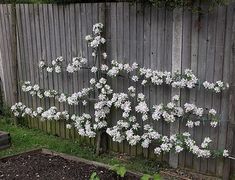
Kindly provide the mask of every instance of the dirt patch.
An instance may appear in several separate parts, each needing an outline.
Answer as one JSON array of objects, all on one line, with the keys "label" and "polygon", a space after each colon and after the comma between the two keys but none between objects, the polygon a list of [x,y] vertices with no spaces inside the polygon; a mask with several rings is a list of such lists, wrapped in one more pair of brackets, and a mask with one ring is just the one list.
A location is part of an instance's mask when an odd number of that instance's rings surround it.
[{"label": "dirt patch", "polygon": [[128,172],[124,178],[119,178],[114,172],[110,171],[105,168],[87,164],[82,162],[77,162],[65,159],[59,156],[55,156],[47,154],[44,154],[40,152],[34,152],[36,153],[18,155],[4,160],[0,160],[0,179],[9,180],[15,179],[16,180],[33,180],[37,179],[48,180],[63,180],[61,179],[70,180],[89,180],[90,175],[94,172],[97,173],[101,180],[136,180],[140,178],[135,175],[129,173]]}]

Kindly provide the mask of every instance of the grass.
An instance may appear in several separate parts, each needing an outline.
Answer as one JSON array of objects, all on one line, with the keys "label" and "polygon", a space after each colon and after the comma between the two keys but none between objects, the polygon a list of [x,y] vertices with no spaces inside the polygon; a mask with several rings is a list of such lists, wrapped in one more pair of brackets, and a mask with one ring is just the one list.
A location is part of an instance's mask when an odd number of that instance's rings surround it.
[{"label": "grass", "polygon": [[90,147],[81,146],[77,141],[68,140],[48,134],[40,130],[35,129],[31,129],[21,126],[17,127],[8,122],[10,120],[6,118],[0,118],[0,130],[10,132],[12,140],[12,146],[5,150],[0,151],[0,158],[3,157],[13,155],[22,152],[38,148],[45,148],[59,152],[68,154],[84,158],[90,160],[96,161],[111,165],[120,164],[124,166],[129,170],[136,171],[149,174],[153,174],[158,171],[159,165],[158,161],[151,161],[140,158],[131,158],[127,160],[120,159],[116,156],[109,154],[104,154],[100,156],[96,156],[93,149]]}]

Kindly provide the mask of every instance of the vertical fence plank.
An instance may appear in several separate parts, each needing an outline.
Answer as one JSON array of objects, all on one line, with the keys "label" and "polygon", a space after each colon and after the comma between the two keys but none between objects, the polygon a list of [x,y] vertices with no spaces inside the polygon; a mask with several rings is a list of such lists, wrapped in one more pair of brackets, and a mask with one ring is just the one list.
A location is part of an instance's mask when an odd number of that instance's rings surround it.
[{"label": "vertical fence plank", "polygon": [[[111,31],[110,48],[110,59],[117,59],[117,25],[117,4],[115,3],[111,3],[111,11],[110,9],[111,14],[111,18],[110,27]],[[117,112],[114,108],[111,111],[112,121],[112,125],[115,125],[118,119]],[[117,78],[115,78],[112,82],[112,87],[115,93],[116,91],[117,93]],[[112,142],[112,150],[117,152],[118,150],[118,144],[116,142]]]},{"label": "vertical fence plank", "polygon": [[[73,3],[71,6],[70,4],[69,10],[70,14],[69,15],[70,20],[71,18],[70,24],[71,30],[70,28],[71,38],[71,59],[78,56],[77,52],[76,43],[76,38],[73,37],[76,37],[75,30],[76,32],[75,17],[75,6]],[[72,80],[71,84],[72,88],[70,93],[77,92],[76,90],[75,92],[75,86],[77,82],[78,81],[75,81],[76,76],[76,72],[75,74],[71,75],[72,76]],[[67,138],[72,138],[74,141],[74,130],[76,129],[72,128],[73,129],[69,130],[69,137]],[[76,113],[76,106],[73,106],[71,109],[71,114]]]},{"label": "vertical fence plank", "polygon": [[[166,13],[165,18],[164,31],[165,29],[164,38],[165,44],[164,51],[164,55],[163,70],[166,71],[171,72],[172,68],[172,49],[173,23],[173,12],[168,10],[166,10],[165,13]],[[171,97],[171,88],[169,88],[166,86],[164,86],[163,94],[164,100],[163,98],[163,103],[166,104],[170,101]],[[166,122],[163,121],[163,129],[162,131],[164,135],[169,136],[170,132],[170,125]],[[169,153],[165,153],[167,154],[163,154],[163,161],[168,162],[169,162]]]},{"label": "vertical fence plank", "polygon": [[[231,50],[230,54],[229,52],[226,53],[226,57],[230,57],[228,61],[229,61],[230,66],[229,71],[229,80],[230,84],[229,95],[228,118],[229,124],[227,130],[226,147],[234,158],[235,151],[234,134],[235,114],[235,22],[235,15],[234,6],[235,4],[233,2],[232,11],[230,8],[230,13],[228,10],[228,15],[230,15],[232,19],[231,28],[231,32],[230,45]],[[223,174],[223,178],[225,179],[229,179],[229,176],[232,175],[234,176],[235,166],[234,160],[227,159],[224,161]]]},{"label": "vertical fence plank", "polygon": [[11,22],[11,38],[12,54],[12,69],[13,75],[12,73],[13,78],[12,83],[13,98],[13,100],[12,104],[19,101],[18,86],[18,81],[19,79],[18,74],[18,70],[17,53],[17,28],[16,9],[16,5],[14,4],[12,4],[8,6],[8,8],[11,13],[10,24]]},{"label": "vertical fence plank", "polygon": [[[143,65],[143,61],[144,55],[143,51],[144,35],[144,18],[143,20],[144,12],[144,7],[140,5],[142,4],[137,3],[136,14],[136,37],[136,51],[137,56],[136,58],[136,62],[141,66]],[[142,119],[141,114],[140,116],[137,112],[137,116],[138,122],[139,123],[141,127],[140,129],[140,133],[144,132],[143,131],[143,124],[144,126]],[[143,148],[138,143],[137,148],[137,155],[143,155]],[[142,92],[142,87],[138,84],[136,84],[136,92],[138,93]]]},{"label": "vertical fence plank", "polygon": [[[151,11],[150,6],[146,6],[142,8],[144,12],[143,17],[143,54],[143,58],[141,64],[142,67],[150,68],[150,63],[151,63],[150,59],[151,41]],[[145,95],[146,102],[149,107],[151,107],[150,100],[150,86],[147,85],[143,87],[143,92]],[[143,149],[143,151],[144,157],[148,158],[149,156],[150,150],[148,147],[147,149]],[[145,120],[147,121],[142,124],[145,124],[150,123],[150,120]]]},{"label": "vertical fence plank", "polygon": [[[206,13],[204,16],[200,16],[200,21],[197,23],[200,23],[200,27],[198,45],[199,43],[198,50],[198,70],[197,75],[200,79],[201,80],[200,83],[205,80],[206,63],[207,43],[206,45],[207,33],[207,26],[208,16]],[[202,87],[200,90],[199,88],[197,92],[196,105],[200,107],[204,107],[204,101],[205,97],[204,90]],[[194,138],[197,144],[199,144],[201,143],[202,135],[203,131],[202,128],[196,128],[194,132],[195,134]],[[194,154],[193,166],[195,171],[198,172],[200,171],[200,158],[197,158]]]},{"label": "vertical fence plank", "polygon": [[[79,57],[80,56],[84,55],[82,53],[82,43],[81,26],[81,17],[80,4],[75,4],[75,15],[76,13],[75,19],[76,31],[76,35],[77,39],[76,40],[76,44],[78,52]],[[81,72],[79,71],[76,75],[75,81],[76,79],[77,81],[75,88],[75,89],[80,90],[82,89],[82,85],[81,81],[82,77],[81,76]],[[81,114],[81,105],[77,105],[76,113]],[[81,139],[81,138],[76,131],[75,135],[80,141]]]},{"label": "vertical fence plank", "polygon": [[[136,19],[136,4],[134,4],[129,6],[129,39],[130,40],[129,45],[129,63],[132,64],[135,62],[136,62],[137,54],[136,44],[137,44],[136,38],[137,34]],[[137,153],[137,146],[131,146],[131,150],[130,154],[133,156],[135,156]],[[130,85],[134,86],[136,89],[136,85],[132,82],[130,82]],[[132,103],[136,104],[136,100],[133,100]],[[136,112],[134,115],[136,116]]]},{"label": "vertical fence plank", "polygon": [[7,61],[8,65],[8,68],[7,73],[9,77],[9,90],[10,98],[9,96],[10,103],[9,103],[10,105],[13,104],[14,100],[14,95],[12,90],[13,88],[13,80],[14,76],[12,66],[12,59],[13,55],[12,46],[12,25],[11,20],[12,14],[10,6],[12,5],[4,5],[4,9],[3,9],[5,18],[4,16],[4,18],[6,31],[5,37],[6,35],[6,42],[8,46],[7,45],[8,57]]},{"label": "vertical fence plank", "polygon": [[[158,39],[158,27],[159,23],[158,14],[159,10],[154,7],[151,7],[150,16],[150,37],[151,37],[149,42],[150,46],[150,57],[149,59],[150,63],[149,67],[152,69],[159,69],[157,57],[158,51],[157,47]],[[152,85],[150,87],[149,100],[150,108],[154,107],[152,106],[156,104],[157,104],[157,97],[158,95],[156,86]],[[156,146],[155,142],[154,144],[150,146],[149,158],[153,159],[154,157],[155,159],[154,151],[154,147]],[[150,118],[150,123],[152,124],[154,129],[159,132],[158,127],[159,125],[151,119]],[[154,21],[152,20],[155,19]],[[160,160],[159,158],[158,160]]]},{"label": "vertical fence plank", "polygon": [[[165,33],[166,13],[166,9],[164,8],[160,8],[157,15],[158,26],[157,31],[157,64],[156,69],[162,71],[164,71],[165,70],[164,65],[165,47],[166,42],[165,39]],[[164,87],[162,86],[158,86],[157,88],[156,86],[157,104],[164,102]],[[156,121],[158,122],[153,122],[155,123],[157,127],[156,130],[161,134],[163,134],[164,126],[164,122],[162,121]],[[161,154],[160,160],[163,160],[163,154]]]},{"label": "vertical fence plank", "polygon": [[[64,6],[58,6],[58,12],[59,18],[58,16],[59,22],[58,27],[59,25],[60,45],[60,52],[63,57],[64,57],[66,65],[68,63],[67,60],[66,46],[66,42],[65,37],[66,37],[65,30],[64,13]],[[61,77],[62,75],[61,80],[62,86],[60,88],[60,92],[63,92],[68,93],[68,88],[67,83],[68,81],[67,76],[67,72],[62,72]],[[60,136],[64,138],[66,137],[65,122],[62,120],[59,121],[60,125]],[[66,103],[63,103],[63,109],[67,109],[68,107],[69,106],[64,104]]]},{"label": "vertical fence plank", "polygon": [[[214,67],[213,71],[214,73],[214,77],[213,82],[223,79],[224,53],[225,32],[226,28],[225,20],[226,14],[226,8],[224,7],[218,7],[217,12],[217,19],[215,23],[216,24],[215,45],[215,50]],[[212,140],[212,146],[210,146],[214,149],[218,149],[219,133],[223,125],[219,125],[219,127],[215,128],[210,128],[210,136]],[[218,94],[213,94],[212,100],[213,106],[221,116],[222,113],[222,109],[221,105],[222,101],[222,93]],[[216,170],[218,165],[216,159],[213,159],[208,161],[208,172],[212,174],[215,174],[220,173]],[[222,118],[220,124],[223,124],[224,120]],[[221,174],[217,174],[222,177],[222,173],[220,169]]]},{"label": "vertical fence plank", "polygon": [[8,43],[6,39],[6,29],[5,31],[7,24],[6,26],[5,20],[6,16],[4,12],[5,5],[1,5],[0,7],[0,11],[1,29],[1,41],[6,43],[1,45],[1,50],[2,50],[1,54],[3,66],[3,74],[7,75],[5,76],[4,77],[4,86],[6,90],[5,91],[5,102],[6,100],[7,104],[10,104],[11,100],[10,99],[10,92],[8,90],[10,89],[9,85],[10,81],[10,77],[8,75],[8,65],[9,67],[8,61],[9,57],[8,56],[8,47],[7,43]]},{"label": "vertical fence plank", "polygon": [[[206,43],[204,44],[207,44],[206,55],[206,62],[205,67],[206,65],[205,75],[205,79],[210,82],[213,82],[214,70],[215,49],[215,45],[216,41],[215,37],[216,31],[216,16],[217,16],[216,12],[214,12],[209,14],[208,15],[207,35]],[[206,100],[204,99],[205,104],[203,105],[209,109],[212,108],[213,98],[212,93],[208,91],[205,91],[205,97],[207,97]],[[203,129],[202,142],[205,137],[210,137],[210,131],[211,129],[208,122],[203,122]],[[201,160],[201,171],[206,173],[208,170],[208,160]],[[212,163],[211,166],[214,166]]]},{"label": "vertical fence plank", "polygon": [[[38,5],[33,5],[33,10],[35,14],[35,28],[36,44],[36,53],[37,53],[35,57],[36,58],[35,63],[36,72],[38,73],[38,83],[40,87],[44,87],[43,84],[43,73],[42,75],[41,71],[38,66],[38,62],[42,59],[42,43],[40,34],[41,34],[40,26],[39,7]],[[39,129],[43,129],[43,122],[40,120],[38,120],[38,125]],[[38,102],[39,103],[37,107],[42,107],[44,102],[41,98]]]},{"label": "vertical fence plank", "polygon": [[[55,38],[55,42],[54,47],[55,45],[54,53],[52,52],[55,56],[54,58],[58,56],[62,56],[61,46],[60,39],[60,32],[59,15],[59,10],[57,6],[58,5],[53,5],[52,8],[53,12],[54,30]],[[55,75],[55,81],[54,79],[55,87],[58,91],[58,92],[62,93],[63,91],[62,73],[60,74]],[[61,126],[60,120],[55,122],[56,124],[56,135],[60,136],[61,134],[61,128],[64,129]],[[63,103],[59,103],[58,106],[58,107],[60,111],[63,110]]]},{"label": "vertical fence plank", "polygon": [[[57,48],[55,44],[56,44],[55,40],[54,17],[53,10],[53,6],[54,5],[50,4],[47,6],[48,20],[49,31],[48,33],[50,37],[50,54],[49,56],[50,60],[50,64],[57,56],[56,52],[55,54],[55,49]],[[53,89],[58,90],[57,81],[57,73],[53,73],[50,77],[49,83],[50,85],[50,89]],[[51,120],[50,124],[51,126],[51,134],[55,135],[56,133],[56,122],[55,120]],[[51,102],[52,104],[58,108],[59,108],[59,102],[54,99],[52,99]]]},{"label": "vertical fence plank", "polygon": [[[129,9],[129,3],[123,3],[123,57],[122,59],[126,62],[124,63],[129,63],[130,61],[129,53],[130,51],[129,46],[130,48],[130,36],[129,31],[130,33],[129,27],[130,19],[129,14],[130,16]],[[127,141],[124,141],[123,144],[123,152],[126,154],[130,154],[130,146]],[[123,91],[127,91],[127,90],[129,86],[129,78],[127,74],[123,82]]]},{"label": "vertical fence plank", "polygon": [[[193,46],[191,39],[192,25],[191,27],[192,19],[192,15],[191,11],[185,10],[183,11],[182,34],[182,53],[181,72],[182,72],[186,69],[192,69],[190,68],[191,64],[191,45]],[[192,154],[187,152],[181,152],[183,153],[179,153],[179,166],[182,167],[187,167],[192,168]],[[186,89],[182,89],[180,94],[181,100],[181,104],[182,108],[183,106],[186,102],[189,102],[190,90]],[[193,136],[193,131],[191,128],[187,128],[185,124],[186,122],[186,120],[180,120],[179,125],[180,127],[179,132],[182,133],[189,131]],[[193,71],[195,73],[194,68]],[[187,155],[187,159],[186,157]],[[188,163],[188,167],[187,165]]]},{"label": "vertical fence plank", "polygon": [[[172,73],[176,72],[177,71],[181,71],[181,65],[182,57],[181,59],[182,47],[182,25],[183,25],[182,9],[178,9],[173,11],[173,29],[172,34],[173,32],[172,43]],[[173,152],[170,153],[169,161],[170,166],[177,168],[178,166],[178,155],[177,155]],[[174,123],[171,123],[170,130],[170,135],[173,135],[179,133],[179,121],[176,120]],[[177,95],[179,95],[180,91],[181,90],[176,89],[172,89],[172,96]]]},{"label": "vertical fence plank", "polygon": [[[234,21],[233,20],[233,13],[232,7],[235,7],[230,5],[226,7],[226,14],[225,31],[225,35],[224,33],[225,40],[223,48],[224,54],[223,59],[224,57],[223,74],[223,81],[226,82],[230,82],[230,78],[231,70],[230,63],[232,58],[231,53],[231,49],[233,41],[231,41],[232,37],[232,29]],[[226,145],[227,139],[229,139],[229,137],[227,137],[227,134],[229,118],[228,113],[229,115],[229,109],[228,107],[230,106],[229,101],[229,91],[227,91],[222,93],[221,112],[221,117],[222,121],[220,125],[218,143],[218,149],[223,149],[227,148]],[[223,167],[226,167],[226,161],[222,158],[217,160],[216,173],[218,175],[223,175],[224,180],[225,179],[229,179],[229,174],[230,168],[225,168],[225,171]]]}]

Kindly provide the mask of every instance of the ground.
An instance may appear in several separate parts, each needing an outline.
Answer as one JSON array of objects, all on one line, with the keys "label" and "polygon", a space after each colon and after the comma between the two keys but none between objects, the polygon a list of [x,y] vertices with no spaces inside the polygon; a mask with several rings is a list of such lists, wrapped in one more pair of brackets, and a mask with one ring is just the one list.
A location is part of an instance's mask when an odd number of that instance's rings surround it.
[{"label": "ground", "polygon": [[77,162],[65,159],[59,156],[45,154],[38,152],[31,153],[27,153],[0,161],[0,179],[9,180],[13,179],[18,180],[24,179],[25,180],[40,179],[44,180],[45,179],[56,180],[60,179],[71,180],[75,180],[79,179],[84,180],[88,180],[94,172],[97,174],[100,179],[105,180],[115,180],[119,179],[128,180],[139,180],[140,178],[135,175],[130,173],[126,173],[124,178],[120,178],[116,173],[110,170],[103,167],[98,167],[92,164],[90,165],[86,163],[81,162]]},{"label": "ground", "polygon": [[99,156],[95,156],[93,149],[89,147],[82,146],[76,141],[69,140],[58,137],[53,136],[39,130],[18,126],[18,127],[14,126],[9,119],[5,118],[0,118],[0,130],[10,132],[12,139],[12,147],[5,150],[0,151],[0,158],[6,156],[12,155],[29,150],[40,148],[45,148],[56,151],[84,158],[90,160],[96,161],[111,165],[120,164],[124,166],[129,170],[136,171],[149,174],[153,174],[158,171],[159,163],[155,161],[146,160],[141,158],[129,158],[127,161],[116,156],[111,154],[107,154]]}]

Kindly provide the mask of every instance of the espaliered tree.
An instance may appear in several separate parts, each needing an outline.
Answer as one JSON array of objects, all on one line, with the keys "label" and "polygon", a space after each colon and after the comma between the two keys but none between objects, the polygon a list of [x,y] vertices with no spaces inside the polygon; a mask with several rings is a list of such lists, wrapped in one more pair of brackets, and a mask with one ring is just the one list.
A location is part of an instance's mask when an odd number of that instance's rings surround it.
[{"label": "espaliered tree", "polygon": [[[168,136],[161,134],[154,129],[153,124],[156,121],[165,121],[165,123],[171,123],[178,121],[186,120],[185,126],[192,128],[204,125],[209,124],[211,128],[218,128],[220,119],[215,109],[210,109],[198,107],[194,104],[186,103],[181,107],[179,104],[180,99],[180,95],[174,95],[169,103],[165,104],[161,103],[148,107],[144,93],[138,93],[135,87],[131,86],[124,92],[114,92],[110,84],[113,79],[122,76],[128,75],[133,82],[141,86],[160,86],[164,85],[170,88],[186,88],[190,89],[198,87],[204,88],[212,93],[219,93],[230,88],[228,84],[219,80],[215,82],[201,82],[193,73],[191,69],[185,69],[183,73],[153,70],[148,68],[141,67],[136,63],[131,64],[118,62],[113,60],[109,66],[105,63],[100,63],[108,60],[108,55],[104,52],[102,46],[107,42],[102,35],[103,24],[98,23],[93,26],[93,33],[85,37],[89,47],[92,48],[92,55],[94,62],[92,67],[87,67],[87,59],[83,57],[74,57],[71,63],[63,67],[64,61],[63,57],[58,57],[49,64],[45,61],[39,61],[39,67],[50,73],[60,73],[65,70],[69,73],[73,73],[84,69],[90,69],[91,74],[90,86],[82,89],[78,92],[69,95],[65,93],[50,89],[51,90],[43,89],[37,84],[33,84],[27,81],[22,84],[22,91],[27,92],[31,95],[40,98],[53,98],[61,103],[67,103],[70,105],[77,105],[81,104],[85,106],[92,103],[94,108],[94,113],[70,114],[66,110],[60,111],[54,106],[47,109],[40,107],[34,109],[27,107],[20,101],[11,107],[14,116],[28,116],[45,120],[65,120],[69,129],[73,127],[76,129],[79,135],[91,138],[96,137],[97,142],[96,153],[99,154],[102,134],[106,133],[116,142],[121,142],[125,140],[132,146],[139,143],[144,148],[149,148],[150,144],[155,144],[154,153],[158,155],[172,151],[179,153],[185,150],[190,152],[198,157],[206,158],[223,156],[226,157],[229,155],[227,149],[211,149],[209,144],[213,142],[209,137],[205,137],[201,144],[197,144],[189,132],[175,134]],[[121,111],[122,113],[120,119],[112,126],[110,122],[111,116],[107,118],[111,113],[111,109]],[[92,99],[91,97],[97,97]]]}]

